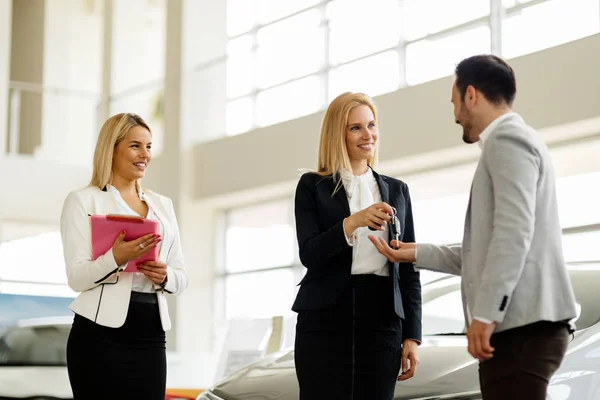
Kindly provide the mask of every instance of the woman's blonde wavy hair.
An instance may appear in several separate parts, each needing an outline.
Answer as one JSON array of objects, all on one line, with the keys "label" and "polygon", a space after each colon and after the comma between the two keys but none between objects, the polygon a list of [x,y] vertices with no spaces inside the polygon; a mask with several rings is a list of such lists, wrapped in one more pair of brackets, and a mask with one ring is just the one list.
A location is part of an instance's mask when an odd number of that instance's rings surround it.
[{"label": "woman's blonde wavy hair", "polygon": [[[346,131],[350,112],[355,108],[362,105],[368,106],[371,110],[377,122],[377,109],[371,98],[367,94],[359,93],[345,92],[334,99],[327,108],[322,124],[320,138],[318,158],[318,168],[315,172],[322,176],[332,176],[336,180],[338,179],[340,170],[344,168],[352,172],[352,167],[350,161],[346,144]],[[378,155],[378,144],[377,142],[373,158],[367,160],[368,165],[372,167],[375,165]]]},{"label": "woman's blonde wavy hair", "polygon": [[[120,113],[109,118],[103,125],[99,133],[93,159],[93,171],[91,180],[88,186],[93,186],[102,189],[112,182],[112,176],[113,156],[115,147],[125,138],[133,127],[140,126],[146,129],[151,133],[149,126],[139,115],[131,113]],[[139,189],[141,185],[138,179],[136,185]]]}]

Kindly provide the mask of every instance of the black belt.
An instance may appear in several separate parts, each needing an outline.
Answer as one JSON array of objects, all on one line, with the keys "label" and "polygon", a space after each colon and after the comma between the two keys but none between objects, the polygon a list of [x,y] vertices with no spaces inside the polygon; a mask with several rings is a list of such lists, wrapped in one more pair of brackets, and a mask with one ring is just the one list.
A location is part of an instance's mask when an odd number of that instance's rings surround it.
[{"label": "black belt", "polygon": [[144,303],[157,304],[158,302],[156,293],[152,293],[140,292],[132,291],[131,294],[130,301],[133,302]]},{"label": "black belt", "polygon": [[387,276],[382,276],[374,274],[352,274],[351,277],[352,287],[369,286],[384,286],[389,285],[393,283],[391,277]]}]

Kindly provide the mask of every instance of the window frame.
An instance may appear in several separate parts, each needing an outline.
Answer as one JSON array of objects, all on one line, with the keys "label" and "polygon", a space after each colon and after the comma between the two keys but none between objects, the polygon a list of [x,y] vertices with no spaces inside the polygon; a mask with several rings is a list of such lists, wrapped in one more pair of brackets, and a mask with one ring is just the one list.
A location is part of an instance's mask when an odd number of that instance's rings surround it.
[{"label": "window frame", "polygon": [[[298,81],[313,76],[319,76],[322,85],[320,111],[330,102],[330,72],[336,68],[375,56],[392,50],[398,53],[400,67],[398,71],[399,85],[395,90],[409,86],[406,77],[406,68],[407,64],[406,49],[411,44],[425,40],[437,40],[456,35],[484,25],[490,27],[490,48],[492,54],[502,56],[502,37],[503,21],[519,13],[524,10],[554,0],[533,0],[523,3],[517,3],[510,7],[505,7],[502,0],[490,0],[490,14],[454,26],[407,40],[404,39],[402,32],[394,45],[338,63],[330,62],[330,24],[326,14],[327,5],[337,0],[322,0],[314,5],[299,10],[271,21],[265,24],[255,23],[252,28],[228,37],[228,42],[249,34],[252,38],[253,44],[251,51],[253,64],[250,68],[255,68],[258,45],[257,34],[259,30],[306,12],[315,9],[320,11],[322,20],[324,48],[324,61],[321,69],[312,73],[293,77],[273,85],[258,88],[255,70],[253,76],[252,89],[242,95],[232,97],[226,96],[227,104],[245,97],[251,99],[253,106],[252,124],[244,131],[226,131],[225,136],[241,134],[267,125],[261,125],[258,120],[256,106],[259,93]],[[403,0],[395,0],[399,3],[400,17],[398,23],[402,24],[402,16]],[[223,59],[225,63],[230,59],[227,54]]]}]

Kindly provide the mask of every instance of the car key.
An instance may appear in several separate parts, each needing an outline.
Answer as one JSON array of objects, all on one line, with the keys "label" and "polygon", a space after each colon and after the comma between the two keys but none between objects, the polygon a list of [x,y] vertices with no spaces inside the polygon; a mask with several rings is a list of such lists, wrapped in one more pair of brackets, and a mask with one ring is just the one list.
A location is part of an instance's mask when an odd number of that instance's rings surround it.
[{"label": "car key", "polygon": [[[393,207],[392,206],[393,212],[392,216],[392,220],[391,224],[395,223],[394,222],[394,220],[396,213],[396,209]],[[372,231],[376,231],[378,229],[373,228],[370,226],[368,226],[368,229]]]},{"label": "car key", "polygon": [[393,220],[393,226],[392,224],[393,234],[394,240],[399,241],[399,238],[401,229],[400,222],[396,215],[394,215]]}]

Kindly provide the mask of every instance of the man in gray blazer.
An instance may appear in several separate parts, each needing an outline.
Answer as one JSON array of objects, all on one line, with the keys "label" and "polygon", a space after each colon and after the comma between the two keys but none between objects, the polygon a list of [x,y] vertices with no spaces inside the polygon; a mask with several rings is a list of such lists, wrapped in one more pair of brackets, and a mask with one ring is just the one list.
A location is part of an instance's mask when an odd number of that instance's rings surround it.
[{"label": "man in gray blazer", "polygon": [[465,222],[462,246],[437,246],[431,244],[392,242],[393,248],[375,237],[371,239],[381,253],[393,262],[414,262],[417,267],[461,276],[463,301],[467,324],[468,352],[480,361],[480,381],[483,398],[487,400],[502,399],[545,400],[549,380],[562,361],[566,350],[572,321],[576,316],[575,300],[562,252],[561,228],[559,223],[554,171],[549,152],[541,137],[511,108],[516,92],[516,84],[513,69],[500,58],[492,55],[480,55],[465,59],[455,68],[456,79],[452,89],[455,121],[463,127],[463,140],[467,143],[478,142],[482,152],[473,180]]}]

